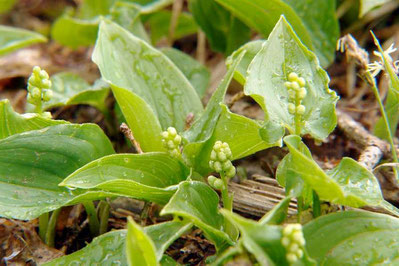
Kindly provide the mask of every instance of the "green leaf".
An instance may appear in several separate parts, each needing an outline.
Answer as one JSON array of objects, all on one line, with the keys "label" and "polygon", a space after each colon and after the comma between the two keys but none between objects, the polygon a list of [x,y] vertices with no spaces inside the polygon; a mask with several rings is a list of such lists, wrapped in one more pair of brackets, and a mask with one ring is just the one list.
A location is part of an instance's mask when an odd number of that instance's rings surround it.
[{"label": "green leaf", "polygon": [[313,2],[303,0],[271,0],[267,1],[259,0],[215,0],[219,3],[224,6],[248,25],[264,35],[266,38],[268,36],[279,19],[283,14],[291,24],[303,43],[310,49],[315,51],[323,67],[328,66],[334,58],[335,46],[336,41],[339,36],[338,20],[335,16],[335,0],[329,0]]},{"label": "green leaf", "polygon": [[282,200],[276,205],[260,219],[258,223],[265,225],[266,224],[276,224],[276,225],[280,224],[284,222],[287,216],[287,213],[289,205],[291,201],[291,197],[286,197]]},{"label": "green leaf", "polygon": [[179,50],[171,48],[164,48],[160,50],[178,67],[190,82],[196,90],[196,91],[201,98],[203,97],[208,87],[210,79],[210,72],[206,67],[190,56],[184,53]]},{"label": "green leaf", "polygon": [[204,183],[195,181],[186,181],[180,183],[178,190],[173,196],[165,207],[161,210],[161,215],[171,214],[175,216],[180,216],[186,218],[194,223],[194,225],[201,229],[207,238],[213,242],[218,250],[222,250],[233,243],[226,233],[221,230],[223,230],[224,220],[222,215],[218,211],[219,198],[216,192]]},{"label": "green leaf", "polygon": [[81,46],[88,46],[92,45],[96,41],[98,28],[98,19],[89,20],[85,20],[77,18],[74,18],[67,14],[65,14],[57,19],[52,26],[51,31],[51,35],[52,39],[63,45],[73,48],[77,48]]},{"label": "green leaf", "polygon": [[238,81],[240,84],[244,85],[246,80],[247,74],[247,70],[251,62],[257,53],[261,50],[263,45],[265,41],[263,40],[255,40],[257,41],[252,41],[247,43],[231,54],[226,60],[226,64],[228,69],[230,69],[234,63],[243,52],[244,51],[246,52],[245,53],[238,66],[234,74],[234,79]]},{"label": "green leaf", "polygon": [[96,125],[90,124],[77,125],[73,124],[61,124],[37,130],[30,131],[13,135],[0,141],[0,216],[18,219],[31,219],[67,204],[73,204],[81,199],[94,198],[102,198],[105,194],[101,192],[85,193],[81,191],[73,191],[57,186],[62,180],[76,169],[97,158],[114,153],[111,143],[100,128]]},{"label": "green leaf", "polygon": [[195,90],[190,83],[172,62],[164,55],[159,51],[152,47],[142,40],[137,38],[116,24],[108,20],[103,20],[100,25],[99,34],[93,55],[93,60],[98,66],[104,79],[111,84],[119,87],[128,89],[146,102],[152,109],[158,118],[163,129],[173,125],[179,132],[184,129],[186,117],[190,112],[197,116],[202,110],[202,104]]},{"label": "green leaf", "polygon": [[392,265],[397,264],[399,243],[397,240],[399,236],[399,219],[386,215],[362,211],[344,211],[322,216],[312,221],[305,225],[303,230],[306,241],[306,247],[310,256],[317,260],[319,265],[368,265],[385,264]]},{"label": "green leaf", "polygon": [[109,93],[109,88],[107,87],[101,86],[98,88],[90,86],[85,80],[78,75],[73,73],[67,72],[63,72],[51,76],[53,96],[50,101],[43,104],[43,108],[47,109],[60,106],[79,104],[87,104],[95,107],[104,113],[108,111],[106,106],[105,101]]},{"label": "green leaf", "polygon": [[156,12],[164,8],[173,3],[173,0],[134,0],[140,5],[141,13],[143,14],[147,14],[151,13]]},{"label": "green leaf", "polygon": [[373,9],[383,5],[386,3],[390,2],[392,0],[360,0],[359,17],[362,17],[367,13]]},{"label": "green leaf", "polygon": [[259,131],[259,133],[261,137],[266,143],[271,144],[281,141],[285,134],[285,128],[279,124],[272,121],[265,121],[264,125],[263,126]]},{"label": "green leaf", "polygon": [[[151,42],[155,44],[163,38],[168,37],[169,33],[170,24],[172,16],[172,12],[169,10],[162,10],[157,12],[150,15],[146,22],[147,22],[150,27],[151,31]],[[176,27],[174,33],[173,40],[179,39],[186,36],[194,34],[197,32],[198,28],[191,14],[186,12],[182,12],[178,18]]]},{"label": "green leaf", "polygon": [[[222,209],[221,211],[225,217],[238,227],[241,233],[241,240],[245,248],[252,254],[253,254],[257,261],[261,265],[290,265],[286,258],[286,248],[281,244],[282,232],[282,227],[274,225],[270,225],[258,223],[252,220],[246,219],[234,213]],[[314,265],[314,264],[305,252],[304,256],[302,258],[298,263],[298,265]]]},{"label": "green leaf", "polygon": [[0,25],[0,56],[6,54],[23,47],[33,44],[47,41],[46,37],[38,33],[18,28]]},{"label": "green leaf", "polygon": [[104,0],[100,1],[94,0],[85,0],[79,5],[79,9],[77,13],[77,17],[81,19],[85,19],[87,20],[95,18],[102,15],[107,15],[113,4],[114,4],[115,0]]},{"label": "green leaf", "polygon": [[379,206],[388,210],[399,215],[399,211],[396,208],[385,201],[381,192],[379,184],[375,176],[364,167],[351,158],[343,158],[338,166],[331,170],[324,172],[313,159],[308,157],[297,148],[301,145],[301,138],[297,136],[288,136],[283,139],[289,149],[292,156],[289,164],[287,168],[305,181],[311,188],[317,192],[321,200],[328,201],[334,203],[353,207],[372,206]]},{"label": "green leaf", "polygon": [[144,27],[140,19],[140,8],[136,4],[125,2],[121,2],[117,1],[113,6],[111,10],[110,9],[110,14],[111,20],[117,23],[132,33],[136,36],[142,39],[147,42],[151,42]]},{"label": "green leaf", "polygon": [[68,123],[68,122],[61,120],[54,120],[46,118],[37,114],[30,113],[21,115],[13,110],[9,100],[5,99],[5,100],[0,101],[0,139],[2,139],[18,133],[21,133],[27,131],[41,129],[49,126]]},{"label": "green leaf", "polygon": [[152,240],[147,236],[142,228],[134,222],[134,220],[130,217],[128,217],[128,230],[126,238],[126,253],[129,265],[131,266],[136,265],[151,266],[155,265],[159,265],[157,259],[155,246]]},{"label": "green leaf", "polygon": [[305,106],[306,110],[302,116],[301,127],[301,135],[309,134],[318,139],[325,139],[336,126],[335,104],[338,99],[335,92],[330,90],[328,86],[329,79],[327,74],[319,65],[317,59],[313,53],[308,50],[300,41],[284,17],[281,17],[259,53],[255,57],[251,63],[248,70],[248,75],[244,90],[245,94],[249,95],[257,101],[265,112],[265,120],[272,120],[274,123],[281,124],[293,133],[295,130],[295,124],[294,115],[290,114],[288,110],[289,97],[288,96],[288,91],[284,84],[288,80],[288,76],[292,71],[305,79],[307,93],[301,104]]},{"label": "green leaf", "polygon": [[[69,265],[75,263],[80,264],[91,265],[95,264],[100,265],[114,265],[119,262],[122,265],[127,265],[127,260],[125,251],[126,247],[126,238],[127,230],[116,230],[104,234],[96,238],[94,238],[92,242],[80,250],[69,255],[58,258],[44,265],[46,266],[59,265]],[[193,224],[179,221],[170,221],[145,227],[143,229],[146,235],[151,239],[155,246],[157,259],[163,265],[163,263],[166,259],[162,256],[168,247],[173,242],[190,228]]]},{"label": "green leaf", "polygon": [[104,234],[93,239],[93,241],[85,247],[76,252],[72,253],[72,254],[55,259],[43,265],[44,266],[72,265],[99,265],[110,266],[119,263],[118,265],[127,265],[126,261],[125,246],[126,235],[127,231],[125,230],[116,230]]},{"label": "green leaf", "polygon": [[223,53],[227,55],[234,51],[241,45],[250,40],[250,29],[239,20],[213,0],[189,0],[189,8],[193,15],[195,20],[207,36],[212,49]]},{"label": "green leaf", "polygon": [[177,189],[177,184],[187,179],[190,174],[190,170],[178,159],[172,157],[165,153],[146,153],[142,154],[119,154],[107,156],[91,162],[77,170],[65,179],[60,185],[71,188],[92,189],[96,188],[105,191],[113,192],[118,194],[163,204],[167,203],[170,198]]},{"label": "green leaf", "polygon": [[126,89],[120,88],[112,84],[112,91],[126,120],[129,127],[132,131],[141,148],[144,152],[155,151],[166,151],[162,143],[162,139],[161,135],[162,129],[158,119],[154,113],[152,108],[141,98],[134,93]]},{"label": "green leaf", "polygon": [[213,145],[218,139],[228,143],[232,152],[233,160],[239,159],[255,153],[255,152],[276,146],[281,146],[282,142],[281,139],[275,143],[269,144],[262,139],[260,133],[262,125],[253,120],[237,114],[231,113],[225,105],[221,105],[222,111],[212,136],[206,143],[199,147],[200,143],[196,145],[190,144],[185,146],[184,153],[190,161],[194,163],[196,171],[205,174],[210,172],[209,164],[209,160]]}]

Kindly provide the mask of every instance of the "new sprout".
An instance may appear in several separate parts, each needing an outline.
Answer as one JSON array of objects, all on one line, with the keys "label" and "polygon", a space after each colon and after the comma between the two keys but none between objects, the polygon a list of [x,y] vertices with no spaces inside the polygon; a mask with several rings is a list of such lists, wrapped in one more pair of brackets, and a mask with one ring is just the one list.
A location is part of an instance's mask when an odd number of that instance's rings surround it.
[{"label": "new sprout", "polygon": [[294,264],[299,259],[303,257],[305,242],[305,241],[302,230],[302,226],[299,224],[288,224],[283,230],[283,236],[281,240],[282,245],[286,248],[286,258],[290,264]]},{"label": "new sprout", "polygon": [[180,146],[182,139],[180,135],[179,135],[174,127],[170,127],[165,131],[161,132],[162,137],[162,141],[164,146],[167,150],[170,155],[174,157],[181,157]]},{"label": "new sprout", "polygon": [[42,70],[39,66],[35,66],[32,71],[32,73],[28,80],[28,84],[27,91],[28,89],[27,101],[35,106],[35,112],[41,114],[43,113],[42,107],[42,103],[50,101],[53,95],[52,89],[51,91],[50,88],[52,84],[48,74],[45,70]]}]

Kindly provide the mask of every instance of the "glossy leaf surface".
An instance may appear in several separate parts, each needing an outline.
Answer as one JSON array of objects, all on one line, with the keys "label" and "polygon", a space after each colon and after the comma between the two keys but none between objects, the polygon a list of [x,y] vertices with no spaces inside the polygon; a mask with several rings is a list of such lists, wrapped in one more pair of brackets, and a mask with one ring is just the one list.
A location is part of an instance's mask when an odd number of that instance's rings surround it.
[{"label": "glossy leaf surface", "polygon": [[103,79],[116,86],[127,89],[134,93],[145,101],[152,109],[159,121],[163,129],[173,125],[179,132],[184,129],[186,116],[190,113],[197,115],[202,111],[202,104],[195,90],[190,83],[176,66],[163,54],[143,41],[116,24],[108,20],[103,20],[100,25],[99,36],[93,54],[93,61],[97,64],[100,69]]},{"label": "glossy leaf surface", "polygon": [[32,44],[39,43],[47,41],[46,37],[38,33],[18,28],[0,25],[0,56],[18,49]]},{"label": "glossy leaf surface", "polygon": [[354,207],[359,207],[368,205],[375,206],[379,206],[397,214],[399,211],[393,206],[386,202],[383,198],[378,181],[375,176],[364,167],[351,158],[344,157],[338,166],[331,170],[324,172],[317,164],[314,160],[298,150],[301,141],[298,136],[289,136],[284,138],[285,143],[289,149],[292,156],[288,169],[304,180],[319,195],[320,199],[334,203]]},{"label": "glossy leaf surface", "polygon": [[221,250],[233,243],[225,232],[223,232],[224,218],[218,211],[219,197],[215,191],[203,182],[191,181],[181,182],[177,191],[173,196],[165,207],[161,210],[161,215],[170,214],[183,217],[190,221],[204,232],[205,236],[215,244],[217,249]]},{"label": "glossy leaf surface", "polygon": [[312,221],[305,225],[303,230],[306,241],[306,247],[310,256],[317,260],[320,265],[347,265],[352,264],[361,265],[388,264],[392,265],[398,262],[399,257],[397,251],[399,247],[399,243],[397,240],[399,236],[399,220],[391,216],[363,211],[344,211],[322,216]]},{"label": "glossy leaf surface", "polygon": [[55,209],[83,198],[103,198],[105,193],[95,192],[86,194],[81,191],[73,191],[57,186],[62,180],[76,169],[93,160],[106,155],[114,153],[112,145],[103,132],[97,125],[89,124],[78,125],[72,124],[63,124],[17,134],[0,140],[0,216],[21,219],[33,219],[41,214]]},{"label": "glossy leaf surface", "polygon": [[179,50],[171,48],[165,48],[161,50],[177,67],[178,67],[190,82],[196,90],[198,94],[202,99],[208,87],[210,80],[210,72],[206,67],[190,56],[184,53]]},{"label": "glossy leaf surface", "polygon": [[302,102],[306,109],[302,116],[301,127],[301,134],[309,134],[318,139],[322,139],[326,138],[336,125],[335,105],[338,98],[335,93],[328,88],[329,79],[327,74],[319,65],[315,55],[306,48],[299,40],[286,20],[282,17],[276,25],[272,32],[260,51],[255,57],[249,67],[247,80],[245,86],[244,93],[254,98],[260,105],[265,112],[265,120],[270,120],[285,127],[291,132],[295,132],[295,126],[294,115],[290,114],[288,110],[289,97],[287,88],[283,84],[288,81],[288,76],[292,71],[305,79],[307,93]]},{"label": "glossy leaf surface", "polygon": [[41,129],[49,126],[68,123],[68,122],[61,120],[54,120],[43,117],[37,114],[30,113],[21,115],[13,110],[8,99],[0,101],[0,139],[2,139],[18,133],[21,133],[27,131]]},{"label": "glossy leaf surface", "polygon": [[74,172],[63,181],[60,185],[72,188],[91,189],[95,188],[124,195],[130,197],[138,198],[163,204],[167,203],[176,190],[178,184],[182,181],[186,180],[190,173],[189,169],[180,161],[172,157],[165,153],[146,153],[142,154],[118,154],[104,157],[89,163]]}]

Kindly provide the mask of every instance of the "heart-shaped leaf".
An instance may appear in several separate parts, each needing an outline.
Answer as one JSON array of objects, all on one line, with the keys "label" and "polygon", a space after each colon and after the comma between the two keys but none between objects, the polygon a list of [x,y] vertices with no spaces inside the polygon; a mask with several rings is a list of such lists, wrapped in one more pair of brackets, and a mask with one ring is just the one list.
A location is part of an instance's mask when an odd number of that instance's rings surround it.
[{"label": "heart-shaped leaf", "polygon": [[61,120],[54,120],[46,118],[34,113],[24,114],[23,115],[19,114],[13,110],[9,100],[5,99],[5,100],[0,101],[0,139],[8,137],[15,134],[27,131],[41,129],[49,126],[68,123],[68,122]]},{"label": "heart-shaped leaf", "polygon": [[[195,90],[190,83],[176,66],[161,52],[152,47],[144,41],[136,37],[118,25],[108,20],[102,20],[97,41],[93,55],[93,60],[98,66],[104,79],[111,84],[119,87],[127,89],[134,93],[148,104],[158,119],[163,129],[173,125],[178,131],[183,131],[187,115],[192,112],[196,116],[203,110],[201,102]],[[122,109],[122,104],[118,102]]]},{"label": "heart-shaped leaf", "polygon": [[165,207],[161,210],[161,215],[171,214],[175,216],[181,216],[192,222],[203,231],[206,237],[213,242],[218,250],[222,250],[228,246],[234,243],[223,230],[224,220],[222,215],[218,211],[219,198],[216,192],[207,185],[201,182],[193,181],[186,181],[181,183],[180,184],[178,190],[173,196]]},{"label": "heart-shaped leaf", "polygon": [[179,50],[172,48],[163,48],[161,51],[178,67],[190,82],[196,90],[198,94],[202,99],[208,87],[210,78],[210,73],[208,69],[203,65],[194,59],[190,56],[184,53]]},{"label": "heart-shaped leaf", "polygon": [[47,41],[46,37],[38,33],[18,28],[0,25],[0,56],[26,46],[33,44]]},{"label": "heart-shaped leaf", "polygon": [[[284,17],[281,17],[259,53],[255,57],[249,66],[247,79],[244,92],[254,98],[260,105],[265,112],[266,120],[271,120],[286,127],[292,133],[304,135],[309,134],[318,139],[322,139],[326,138],[336,125],[335,105],[338,98],[335,93],[328,88],[329,79],[327,74],[319,65],[315,55],[304,46],[294,32]],[[305,107],[299,118],[296,113],[294,114],[290,113],[289,106],[291,102],[286,84],[290,73],[295,73],[305,81],[305,94],[301,101],[301,105]]]},{"label": "heart-shaped leaf", "polygon": [[362,211],[344,211],[322,216],[306,224],[303,229],[304,234],[306,241],[306,247],[311,257],[317,260],[319,265],[369,265],[382,264],[395,265],[399,260],[397,251],[399,247],[399,219],[386,215]]},{"label": "heart-shaped leaf", "polygon": [[98,189],[140,199],[156,202],[161,204],[165,204],[175,192],[179,183],[187,179],[190,174],[190,170],[178,159],[172,157],[165,153],[146,153],[142,154],[119,154],[107,156],[91,162],[77,170],[65,179],[60,185],[71,188],[92,189]]},{"label": "heart-shaped leaf", "polygon": [[338,166],[331,170],[324,172],[313,159],[307,156],[298,149],[302,139],[298,136],[286,136],[284,141],[290,151],[291,159],[286,167],[296,175],[300,177],[319,195],[320,199],[334,203],[354,207],[360,207],[368,205],[373,206],[379,206],[399,215],[399,211],[393,206],[384,200],[379,184],[375,176],[366,168],[350,158],[343,158]]},{"label": "heart-shaped leaf", "polygon": [[0,141],[0,216],[19,219],[31,219],[67,204],[72,204],[88,198],[97,199],[106,196],[101,191],[95,192],[70,191],[57,185],[76,169],[93,160],[106,155],[114,153],[111,143],[100,128],[96,125],[90,124],[77,125],[73,124],[61,124],[37,130],[30,131],[13,135]]}]

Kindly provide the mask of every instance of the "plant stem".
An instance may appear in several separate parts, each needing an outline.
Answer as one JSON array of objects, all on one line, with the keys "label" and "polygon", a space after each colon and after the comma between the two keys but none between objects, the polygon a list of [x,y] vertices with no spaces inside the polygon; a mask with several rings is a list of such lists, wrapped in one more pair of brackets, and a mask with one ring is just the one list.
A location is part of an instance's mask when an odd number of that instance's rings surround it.
[{"label": "plant stem", "polygon": [[183,5],[183,0],[176,0],[173,2],[172,11],[172,15],[170,23],[168,38],[168,42],[170,46],[172,46],[174,38],[176,28],[178,24],[179,17],[182,11]]},{"label": "plant stem", "polygon": [[[391,132],[388,118],[383,104],[377,87],[374,78],[370,77],[369,77],[372,82],[372,90],[377,100],[383,119],[387,133],[389,142],[391,147],[391,151],[394,163],[399,163],[395,145],[393,139],[392,133]],[[398,176],[397,167],[393,168],[396,179],[398,179]]]},{"label": "plant stem", "polygon": [[43,242],[44,240],[45,242],[46,234],[47,230],[49,221],[49,214],[48,212],[43,214],[39,216],[39,235]]},{"label": "plant stem", "polygon": [[84,206],[89,220],[89,225],[91,234],[93,237],[98,235],[100,226],[96,210],[92,201],[88,201],[83,203]]},{"label": "plant stem", "polygon": [[304,205],[303,198],[304,197],[300,196],[298,197],[297,198],[297,222],[300,223],[301,223],[301,219],[303,208],[304,210]]},{"label": "plant stem", "polygon": [[319,197],[317,193],[313,189],[313,217],[316,218],[320,216],[321,214],[321,205]]},{"label": "plant stem", "polygon": [[223,188],[221,191],[222,195],[222,199],[224,208],[230,211],[234,210],[233,209],[233,198],[230,194],[229,196],[228,187],[228,179],[223,172],[220,175],[223,182]]},{"label": "plant stem", "polygon": [[58,208],[52,212],[50,219],[49,219],[46,233],[45,242],[48,246],[53,247],[54,247],[55,241],[55,234],[57,222],[59,214],[60,214],[61,208]]},{"label": "plant stem", "polygon": [[[300,136],[301,132],[301,115],[297,112],[295,112],[294,120],[295,122],[295,135],[296,135]],[[295,106],[299,106],[301,102],[301,101],[298,95],[298,92],[296,92]]]},{"label": "plant stem", "polygon": [[146,222],[149,215],[149,211],[152,204],[151,202],[145,201],[144,204],[140,217],[141,219],[141,225],[144,226],[146,225]]},{"label": "plant stem", "polygon": [[99,230],[99,235],[101,235],[107,232],[108,226],[108,221],[110,209],[110,207],[109,203],[105,201],[101,201],[98,208],[99,210],[100,223]]}]

